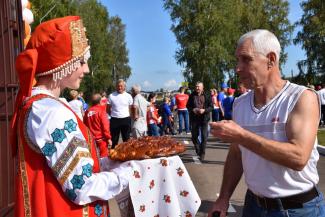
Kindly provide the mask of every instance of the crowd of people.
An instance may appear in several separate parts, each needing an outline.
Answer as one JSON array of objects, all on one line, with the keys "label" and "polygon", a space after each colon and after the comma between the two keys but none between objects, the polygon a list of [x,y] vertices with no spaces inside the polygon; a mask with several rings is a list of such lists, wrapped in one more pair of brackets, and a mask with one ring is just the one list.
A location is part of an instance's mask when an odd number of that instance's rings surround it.
[{"label": "crowd of people", "polygon": [[[205,146],[208,135],[208,124],[211,120],[214,122],[232,119],[232,110],[234,99],[247,92],[247,89],[240,83],[237,90],[230,87],[225,83],[222,84],[219,91],[211,88],[210,92],[204,90],[203,82],[198,82],[194,91],[192,91],[187,87],[180,87],[178,92],[173,94],[167,93],[162,98],[161,103],[157,102],[157,95],[154,91],[145,98],[141,93],[141,89],[140,85],[133,85],[129,94],[126,90],[126,82],[121,79],[116,82],[116,91],[112,93],[107,97],[106,92],[98,93],[93,94],[90,108],[81,95],[84,93],[75,90],[71,90],[69,104],[71,108],[84,122],[89,128],[102,148],[105,141],[107,149],[115,147],[118,143],[120,134],[122,135],[122,141],[127,141],[130,137],[137,138],[144,136],[157,136],[183,134],[192,135],[192,140],[195,146],[196,154],[204,161],[205,150]],[[97,113],[99,108],[102,108],[103,113]],[[105,114],[108,118],[103,118]]]},{"label": "crowd of people", "polygon": [[[141,88],[137,85],[132,86],[131,94],[127,93],[125,81],[119,79],[116,84],[116,91],[108,95],[95,93],[91,99],[91,105],[88,109],[81,95],[76,92],[84,75],[89,73],[87,61],[90,56],[90,50],[81,19],[77,16],[68,16],[41,23],[35,30],[25,50],[17,57],[16,67],[20,83],[20,87],[11,126],[13,153],[17,158],[15,216],[21,217],[34,216],[109,216],[107,201],[119,194],[128,186],[128,176],[133,172],[129,166],[106,170],[108,147],[114,148],[118,144],[120,133],[123,141],[127,141],[131,134],[135,139],[148,134],[154,136],[179,133],[191,133],[193,143],[198,156],[204,160],[209,126],[212,135],[230,143],[229,151],[225,164],[220,194],[210,211],[209,217],[219,215],[225,217],[231,196],[243,174],[248,188],[246,194],[243,212],[243,217],[278,217],[287,216],[306,217],[325,216],[325,205],[322,192],[318,189],[319,176],[316,167],[319,156],[317,149],[317,132],[320,116],[320,105],[316,92],[308,88],[282,79],[279,64],[281,48],[279,41],[275,35],[267,30],[254,30],[243,35],[238,41],[235,55],[237,60],[236,72],[242,82],[239,86],[241,96],[234,100],[234,90],[223,83],[219,92],[215,89],[205,92],[203,82],[197,83],[193,92],[188,95],[184,87],[173,97],[165,96],[161,105],[157,108],[155,104],[157,95],[150,93],[147,100],[140,94]],[[70,93],[72,99],[69,103],[59,97],[65,88],[73,89]],[[179,127],[175,130],[176,117],[178,117]],[[209,123],[211,114],[214,121]],[[96,156],[99,149],[100,159]],[[244,87],[251,89],[247,92]]]}]

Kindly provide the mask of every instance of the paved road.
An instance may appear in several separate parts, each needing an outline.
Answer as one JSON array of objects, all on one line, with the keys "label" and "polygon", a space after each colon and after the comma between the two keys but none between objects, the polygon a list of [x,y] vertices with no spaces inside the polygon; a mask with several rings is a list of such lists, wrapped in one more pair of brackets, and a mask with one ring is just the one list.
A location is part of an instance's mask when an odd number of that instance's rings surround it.
[{"label": "paved road", "polygon": [[[196,217],[205,217],[212,203],[216,198],[221,185],[223,169],[228,150],[229,145],[216,140],[216,139],[209,138],[206,152],[205,161],[201,162],[196,156],[193,145],[190,140],[190,136],[176,136],[177,139],[181,140],[188,141],[187,150],[181,157],[187,169],[198,192],[202,201],[202,204]],[[228,217],[240,217],[242,209],[245,193],[247,188],[242,177],[231,199],[231,211]],[[321,156],[318,165],[318,169],[320,177],[319,187],[322,192],[325,192],[325,156]],[[119,215],[115,202],[110,200],[111,216],[114,217],[119,217]]]}]

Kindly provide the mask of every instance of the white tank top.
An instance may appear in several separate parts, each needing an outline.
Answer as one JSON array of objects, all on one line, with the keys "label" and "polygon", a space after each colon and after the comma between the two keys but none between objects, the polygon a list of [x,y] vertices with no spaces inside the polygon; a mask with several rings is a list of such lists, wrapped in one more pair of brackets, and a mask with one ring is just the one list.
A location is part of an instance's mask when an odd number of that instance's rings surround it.
[{"label": "white tank top", "polygon": [[[249,189],[258,195],[271,198],[288,196],[298,194],[309,190],[318,183],[319,178],[316,166],[319,156],[317,149],[317,137],[310,158],[303,171],[296,171],[267,160],[254,153],[240,145],[239,146],[241,151],[244,174],[246,183]],[[233,120],[245,129],[250,131],[265,138],[282,142],[288,142],[285,130],[285,126],[289,115],[301,95],[303,91],[307,89],[306,87],[294,84],[288,81],[284,87],[273,99],[260,109],[254,108],[254,91],[251,91],[237,98],[234,103]]]}]

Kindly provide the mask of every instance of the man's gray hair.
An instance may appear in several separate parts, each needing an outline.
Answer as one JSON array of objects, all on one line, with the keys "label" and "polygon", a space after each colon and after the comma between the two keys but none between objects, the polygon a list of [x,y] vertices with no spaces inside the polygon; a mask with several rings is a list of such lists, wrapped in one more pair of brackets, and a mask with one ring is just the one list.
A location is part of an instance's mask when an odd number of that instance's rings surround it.
[{"label": "man's gray hair", "polygon": [[203,82],[199,81],[197,83],[196,81],[196,86],[200,84],[202,84],[202,87],[203,85],[204,87]]},{"label": "man's gray hair", "polygon": [[273,51],[276,55],[276,59],[277,63],[279,62],[281,50],[281,46],[277,37],[271,32],[267,30],[263,29],[257,29],[246,33],[240,37],[240,38],[237,43],[237,47],[239,47],[242,43],[248,39],[251,39],[252,41],[253,46],[256,52],[258,52],[266,56],[268,54]]},{"label": "man's gray hair", "polygon": [[140,85],[136,84],[132,86],[132,90],[133,92],[138,94],[139,92],[140,94],[141,89]]},{"label": "man's gray hair", "polygon": [[119,79],[116,81],[116,85],[121,84],[119,83],[123,83],[124,87],[126,84],[126,83],[123,79]]}]

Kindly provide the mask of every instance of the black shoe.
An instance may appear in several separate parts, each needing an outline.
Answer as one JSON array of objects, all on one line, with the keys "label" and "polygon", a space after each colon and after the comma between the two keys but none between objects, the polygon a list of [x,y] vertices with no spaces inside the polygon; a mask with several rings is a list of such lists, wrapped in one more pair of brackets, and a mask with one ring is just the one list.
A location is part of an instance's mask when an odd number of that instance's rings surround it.
[{"label": "black shoe", "polygon": [[203,161],[205,157],[205,154],[200,154],[200,160]]}]

